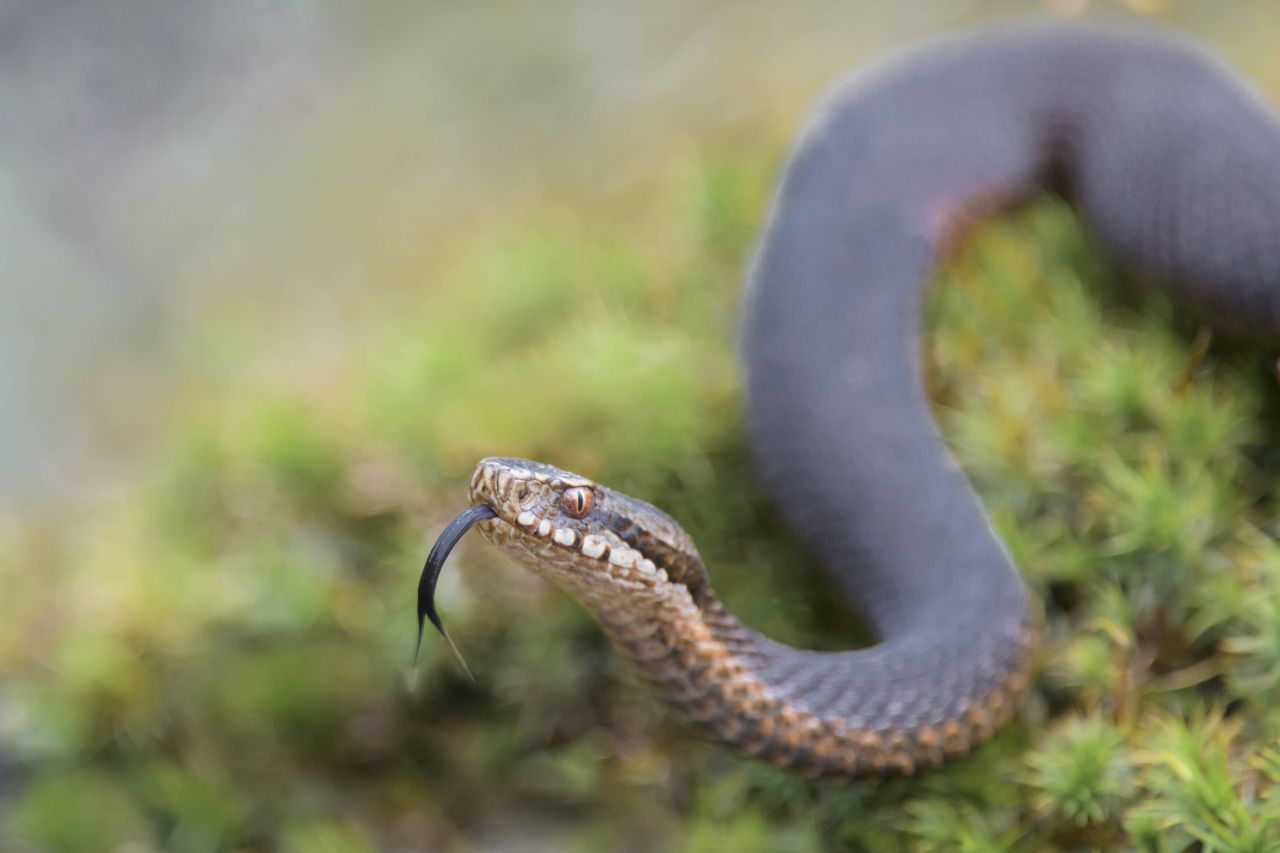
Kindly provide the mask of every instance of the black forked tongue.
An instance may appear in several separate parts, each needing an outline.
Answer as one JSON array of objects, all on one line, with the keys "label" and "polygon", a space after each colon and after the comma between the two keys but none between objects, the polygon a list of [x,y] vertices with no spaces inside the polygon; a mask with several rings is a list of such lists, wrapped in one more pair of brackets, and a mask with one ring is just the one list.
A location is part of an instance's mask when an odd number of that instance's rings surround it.
[{"label": "black forked tongue", "polygon": [[489,506],[481,504],[469,508],[461,513],[444,528],[425,561],[418,587],[418,630],[414,661],[415,671],[420,651],[425,620],[429,620],[449,644],[462,667],[469,677],[474,677],[444,628],[435,607],[434,596],[437,583],[443,564],[452,550],[465,533],[477,522],[496,517],[496,513]]}]

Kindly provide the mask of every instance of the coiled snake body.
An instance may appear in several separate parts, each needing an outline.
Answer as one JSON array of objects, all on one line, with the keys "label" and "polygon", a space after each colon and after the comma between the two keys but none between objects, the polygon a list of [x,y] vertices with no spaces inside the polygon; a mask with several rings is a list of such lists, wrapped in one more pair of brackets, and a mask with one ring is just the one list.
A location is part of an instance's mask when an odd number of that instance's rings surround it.
[{"label": "coiled snake body", "polygon": [[1140,28],[1025,24],[951,37],[912,48],[841,84],[816,113],[791,156],[757,254],[745,303],[743,337],[748,425],[762,479],[789,520],[876,632],[874,646],[849,652],[816,652],[780,645],[743,626],[716,599],[694,545],[675,522],[657,509],[559,469],[515,459],[483,459],[471,482],[470,503],[427,561],[419,608],[439,626],[430,600],[446,551],[473,522],[506,553],[562,586],[588,607],[623,652],[689,715],[741,750],[807,773],[844,777],[908,772],[970,749],[1009,717],[1025,689],[1034,634],[1024,588],[970,486],[939,438],[921,387],[919,329],[925,282],[955,222],[1046,188],[1071,198],[1122,265],[1155,273],[1184,308],[1219,332],[1275,350],[1280,342],[1280,127],[1258,98],[1217,61],[1175,34]]}]

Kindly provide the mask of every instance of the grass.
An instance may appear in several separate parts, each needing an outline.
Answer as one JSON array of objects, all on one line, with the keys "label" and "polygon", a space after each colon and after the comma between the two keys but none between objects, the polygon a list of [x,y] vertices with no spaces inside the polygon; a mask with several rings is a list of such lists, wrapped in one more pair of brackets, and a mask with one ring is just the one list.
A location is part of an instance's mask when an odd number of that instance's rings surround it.
[{"label": "grass", "polygon": [[[1272,489],[1279,467],[1274,381],[1248,356],[1192,357],[1191,335],[1158,303],[1133,310],[1112,294],[1112,273],[1070,210],[1047,200],[987,228],[941,273],[929,311],[929,382],[941,425],[1043,607],[1046,627],[1035,690],[1013,725],[972,755],[919,777],[878,786],[807,782],[705,743],[629,673],[582,610],[469,539],[443,579],[440,607],[479,680],[467,681],[440,642],[428,642],[417,689],[408,687],[417,571],[431,537],[460,506],[473,460],[493,452],[547,459],[664,506],[695,536],[726,601],[753,626],[786,640],[834,648],[852,632],[802,550],[782,529],[752,479],[739,419],[734,339],[740,273],[763,211],[776,163],[761,155],[709,161],[665,187],[638,228],[614,229],[604,217],[517,228],[462,247],[437,283],[376,323],[343,373],[302,382],[260,380],[233,363],[218,390],[190,404],[148,484],[73,524],[33,517],[0,530],[0,767],[18,782],[0,822],[0,848],[19,850],[369,850],[544,845],[558,849],[810,850],[823,848],[1012,850],[1122,846],[1147,850],[1280,850],[1280,557]],[[227,333],[208,319],[193,338],[218,343]]]}]

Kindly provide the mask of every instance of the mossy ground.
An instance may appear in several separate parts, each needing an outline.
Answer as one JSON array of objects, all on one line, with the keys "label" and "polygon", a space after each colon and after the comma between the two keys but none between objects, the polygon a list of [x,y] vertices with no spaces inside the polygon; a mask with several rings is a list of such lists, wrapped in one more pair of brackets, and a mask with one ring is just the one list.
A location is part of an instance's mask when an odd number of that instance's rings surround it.
[{"label": "mossy ground", "polygon": [[409,688],[417,572],[433,533],[460,507],[473,460],[493,452],[548,460],[664,506],[696,537],[724,599],[751,625],[787,641],[839,648],[854,632],[753,481],[741,431],[734,345],[740,277],[777,167],[773,153],[705,160],[624,227],[584,216],[510,230],[459,252],[430,289],[408,297],[361,339],[341,371],[299,383],[256,379],[245,365],[227,369],[173,430],[153,480],[82,519],[29,519],[0,529],[0,758],[11,798],[0,822],[0,848],[19,850],[95,850],[664,849],[702,850],[1139,848],[1250,851],[1280,848],[1280,558],[1273,483],[1280,467],[1276,382],[1258,358],[1195,352],[1194,335],[1157,302],[1128,308],[1107,283],[1115,277],[1069,209],[1048,200],[982,230],[940,274],[929,312],[929,381],[942,428],[982,495],[1045,615],[1035,689],[1013,724],[973,755],[917,777],[881,785],[806,781],[730,754],[679,722],[627,669],[580,608],[470,539],[447,568],[439,604],[478,681],[463,677],[443,644],[428,636],[418,685]]}]

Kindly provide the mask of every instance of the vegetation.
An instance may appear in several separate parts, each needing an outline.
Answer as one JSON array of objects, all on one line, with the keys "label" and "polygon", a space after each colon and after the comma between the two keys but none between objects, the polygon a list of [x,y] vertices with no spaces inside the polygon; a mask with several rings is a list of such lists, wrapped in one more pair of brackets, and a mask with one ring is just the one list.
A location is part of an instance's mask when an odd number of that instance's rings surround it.
[{"label": "vegetation", "polygon": [[[772,153],[714,158],[662,193],[639,223],[570,218],[464,246],[433,282],[374,324],[343,371],[306,383],[261,380],[235,361],[176,426],[154,481],[75,524],[32,518],[0,528],[0,797],[11,797],[0,820],[0,848],[16,850],[367,850],[436,848],[768,850],[936,848],[980,850],[1121,846],[1147,850],[1280,850],[1280,555],[1273,484],[1280,468],[1275,379],[1248,355],[1206,354],[1162,305],[1131,307],[1111,291],[1109,269],[1069,209],[1049,200],[982,230],[943,271],[929,310],[929,382],[942,427],[985,500],[1045,614],[1036,688],[1012,726],[970,756],[918,777],[880,785],[810,782],[731,755],[678,721],[634,678],[580,608],[470,538],[442,581],[441,608],[479,680],[466,680],[442,643],[427,639],[420,679],[410,682],[416,576],[431,537],[460,506],[473,460],[491,453],[531,456],[582,471],[670,510],[695,537],[727,602],[752,625],[787,641],[839,648],[856,635],[801,548],[784,532],[752,478],[740,425],[734,343],[739,282],[777,164]],[[217,343],[227,332],[216,317],[192,334]]]}]

